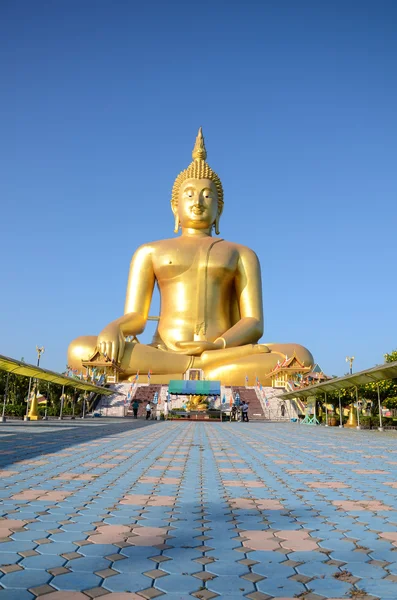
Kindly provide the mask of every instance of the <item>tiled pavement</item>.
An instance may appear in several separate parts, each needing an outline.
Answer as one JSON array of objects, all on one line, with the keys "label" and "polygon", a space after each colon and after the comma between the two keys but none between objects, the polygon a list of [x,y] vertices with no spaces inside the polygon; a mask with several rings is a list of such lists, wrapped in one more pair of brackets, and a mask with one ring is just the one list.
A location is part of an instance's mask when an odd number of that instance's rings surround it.
[{"label": "tiled pavement", "polygon": [[106,600],[140,600],[166,596],[172,599],[248,598],[254,600],[303,598],[310,600],[343,598],[397,600],[397,434],[308,427],[290,424],[196,423],[159,422],[150,423],[115,420],[111,422],[10,424],[0,427],[0,600],[85,600],[107,595]]}]

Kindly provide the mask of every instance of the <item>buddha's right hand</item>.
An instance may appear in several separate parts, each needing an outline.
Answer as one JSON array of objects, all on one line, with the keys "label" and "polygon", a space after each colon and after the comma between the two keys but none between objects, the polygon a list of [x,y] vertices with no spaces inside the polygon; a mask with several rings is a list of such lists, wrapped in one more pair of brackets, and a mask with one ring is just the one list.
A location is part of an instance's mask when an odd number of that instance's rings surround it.
[{"label": "buddha's right hand", "polygon": [[120,363],[124,353],[125,343],[125,337],[118,323],[111,323],[104,328],[97,338],[97,348],[101,354],[105,355],[117,363]]}]

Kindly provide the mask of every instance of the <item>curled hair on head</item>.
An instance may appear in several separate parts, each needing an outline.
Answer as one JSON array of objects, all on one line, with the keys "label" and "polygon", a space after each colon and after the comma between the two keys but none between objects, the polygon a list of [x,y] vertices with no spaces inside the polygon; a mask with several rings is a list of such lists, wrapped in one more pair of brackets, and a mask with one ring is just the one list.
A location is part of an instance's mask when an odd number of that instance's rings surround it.
[{"label": "curled hair on head", "polygon": [[[189,166],[177,176],[172,189],[171,206],[174,213],[177,211],[179,194],[182,183],[188,179],[209,179],[214,183],[217,191],[218,203],[218,217],[222,212],[224,203],[223,196],[223,188],[219,177],[211,168],[205,160],[207,156],[204,140],[201,127],[200,127],[192,154],[193,160]],[[215,232],[219,235],[219,230]]]}]

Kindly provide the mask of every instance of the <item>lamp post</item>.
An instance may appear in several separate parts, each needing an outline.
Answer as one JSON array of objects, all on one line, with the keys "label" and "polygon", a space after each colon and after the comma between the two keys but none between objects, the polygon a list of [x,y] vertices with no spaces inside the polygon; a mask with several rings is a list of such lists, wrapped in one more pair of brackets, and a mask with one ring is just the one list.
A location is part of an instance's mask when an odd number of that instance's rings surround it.
[{"label": "lamp post", "polygon": [[[29,411],[28,416],[30,420],[38,420],[38,404],[37,400],[38,390],[38,379],[35,379],[33,396]],[[44,346],[42,347],[36,346],[37,357],[37,368],[40,364],[40,359],[45,350]]]},{"label": "lamp post", "polygon": [[355,359],[355,357],[353,356],[351,357],[346,357],[346,362],[349,363],[349,370],[350,376],[353,372],[353,363]]},{"label": "lamp post", "polygon": [[45,351],[44,345],[43,347],[36,346],[36,350],[38,358],[37,363],[38,368],[40,364],[40,359],[42,355]]}]

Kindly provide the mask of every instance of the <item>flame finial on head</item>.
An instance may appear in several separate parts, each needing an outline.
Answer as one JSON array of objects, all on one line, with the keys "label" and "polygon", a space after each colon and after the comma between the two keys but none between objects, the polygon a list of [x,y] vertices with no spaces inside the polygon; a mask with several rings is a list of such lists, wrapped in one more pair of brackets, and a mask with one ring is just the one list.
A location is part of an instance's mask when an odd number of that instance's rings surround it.
[{"label": "flame finial on head", "polygon": [[205,161],[207,156],[207,152],[206,151],[204,137],[202,131],[202,127],[200,127],[198,132],[193,150],[192,155],[193,160],[201,160]]}]

